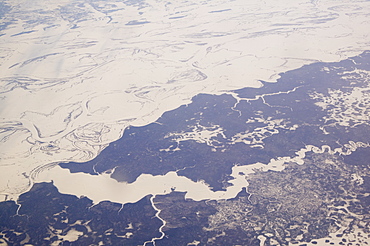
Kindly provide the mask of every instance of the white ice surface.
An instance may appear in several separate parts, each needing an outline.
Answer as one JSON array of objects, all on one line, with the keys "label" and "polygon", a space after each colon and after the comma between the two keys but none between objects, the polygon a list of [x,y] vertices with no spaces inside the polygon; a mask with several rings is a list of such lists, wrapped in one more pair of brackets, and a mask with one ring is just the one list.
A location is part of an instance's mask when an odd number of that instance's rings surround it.
[{"label": "white ice surface", "polygon": [[[311,1],[303,0],[259,1],[255,0],[215,1],[145,1],[145,5],[126,5],[122,2],[96,1],[94,6],[86,1],[8,0],[7,4],[13,8],[2,18],[1,23],[13,22],[0,32],[0,165],[0,193],[3,199],[16,199],[18,195],[28,190],[32,181],[31,177],[36,177],[41,170],[48,171],[48,164],[64,161],[87,161],[94,157],[111,142],[121,137],[127,125],[140,126],[153,122],[165,112],[188,103],[193,96],[199,93],[221,94],[225,91],[246,87],[260,87],[260,80],[275,82],[279,73],[318,61],[334,62],[360,53],[369,48],[370,2],[361,0]],[[144,25],[137,22],[149,22]]]}]

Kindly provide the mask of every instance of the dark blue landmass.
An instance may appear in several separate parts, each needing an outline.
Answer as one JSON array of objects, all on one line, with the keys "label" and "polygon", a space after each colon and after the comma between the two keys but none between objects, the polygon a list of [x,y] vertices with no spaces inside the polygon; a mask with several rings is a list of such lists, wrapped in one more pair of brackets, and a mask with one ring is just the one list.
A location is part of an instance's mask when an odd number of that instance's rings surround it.
[{"label": "dark blue landmass", "polygon": [[[235,198],[224,200],[210,200],[196,201],[185,198],[186,192],[178,192],[174,190],[169,194],[156,196],[153,200],[155,207],[160,210],[159,217],[167,222],[165,226],[156,216],[148,195],[136,203],[123,205],[106,201],[95,205],[86,197],[77,197],[59,193],[52,183],[35,184],[30,191],[20,196],[18,203],[8,201],[0,203],[0,239],[5,240],[10,245],[22,245],[29,242],[35,245],[47,245],[57,242],[61,245],[121,245],[141,245],[155,238],[155,246],[188,245],[195,243],[199,245],[238,245],[259,246],[261,237],[265,238],[265,245],[286,245],[290,244],[303,245],[307,243],[318,244],[317,239],[327,238],[325,245],[333,245],[334,241],[329,238],[330,233],[337,231],[343,225],[346,229],[334,236],[344,242],[338,245],[347,245],[346,234],[356,233],[356,244],[365,245],[369,238],[370,229],[367,217],[370,213],[370,176],[369,159],[365,160],[361,157],[368,148],[360,148],[352,153],[351,158],[325,153],[308,153],[304,159],[305,164],[288,163],[283,171],[258,171],[248,176],[249,185],[247,189],[243,188]],[[71,229],[81,233],[76,241],[71,242],[63,238]],[[356,173],[360,173],[363,178],[362,183],[352,177]],[[162,238],[159,228],[166,234]]]},{"label": "dark blue landmass", "polygon": [[[302,166],[294,162],[286,163],[284,171],[258,171],[245,177],[250,185],[233,199],[195,201],[185,198],[186,193],[174,190],[169,194],[156,196],[153,200],[156,207],[161,210],[159,217],[167,221],[162,230],[166,236],[155,240],[155,245],[260,245],[260,239],[264,237],[265,245],[318,244],[317,239],[325,238],[343,226],[343,230],[334,237],[341,239],[340,245],[365,245],[369,240],[370,229],[369,214],[370,202],[369,137],[368,98],[360,98],[358,104],[350,104],[339,96],[349,94],[355,90],[369,90],[370,51],[336,63],[316,63],[282,74],[277,83],[262,82],[262,88],[245,88],[221,95],[200,94],[194,97],[191,103],[165,113],[154,123],[141,127],[129,127],[122,138],[112,143],[93,160],[83,163],[72,162],[59,165],[73,172],[83,172],[93,175],[115,169],[111,177],[119,181],[133,182],[142,174],[163,175],[172,170],[195,181],[203,180],[215,190],[224,190],[229,184],[231,169],[234,165],[247,165],[259,162],[267,164],[272,158],[296,156],[296,152],[308,145],[320,146],[327,145],[332,150],[340,147],[344,152],[328,153],[307,152]],[[26,242],[36,245],[49,245],[54,242],[64,245],[140,245],[162,235],[159,230],[164,223],[155,216],[156,212],[148,196],[136,203],[123,205],[107,201],[94,205],[89,198],[60,194],[52,183],[40,183],[21,196],[17,202],[7,201],[0,203],[0,239],[11,245],[21,245]],[[211,129],[222,129],[222,133],[206,141],[180,139],[179,135],[206,128]],[[74,243],[62,238],[72,229],[79,232],[79,238]],[[335,103],[322,108],[323,98],[333,99]],[[355,232],[357,242],[349,242],[346,236]],[[346,115],[332,116],[334,108],[336,113],[353,113],[353,117]],[[333,245],[333,240],[327,239],[324,245]],[[243,136],[244,142],[236,141],[238,135]],[[333,92],[339,93],[337,98],[332,97]]]},{"label": "dark blue landmass", "polygon": [[[13,201],[7,201],[0,203],[0,238],[10,245],[23,245],[27,244],[48,246],[56,242],[61,245],[141,245],[146,241],[150,240],[155,237],[160,237],[161,234],[158,229],[163,224],[155,215],[156,212],[151,204],[149,196],[143,198],[135,204],[126,204],[124,205],[107,201],[100,202],[99,204],[93,205],[92,201],[86,197],[79,197],[59,193],[56,187],[51,183],[40,183],[34,185],[30,191],[23,194],[19,197],[17,204]],[[72,242],[62,238],[72,230],[77,231],[81,236]]]},{"label": "dark blue landmass", "polygon": [[[320,245],[338,245],[333,239],[329,238],[330,234],[337,231],[342,226],[346,227],[343,233],[337,233],[334,237],[340,241],[339,245],[366,245],[369,239],[370,228],[368,218],[370,211],[370,175],[369,160],[360,165],[349,163],[339,155],[309,153],[306,157],[304,166],[289,162],[283,171],[257,172],[248,176],[248,190],[243,189],[235,198],[215,201],[194,201],[190,199],[185,199],[185,193],[176,192],[166,195],[155,196],[154,202],[157,207],[162,210],[159,216],[165,220],[166,224],[163,230],[166,235],[163,239],[157,241],[156,245],[162,246],[179,245],[187,245],[195,241],[202,245],[237,245],[260,246],[260,235],[265,238],[265,245],[305,245],[309,242]],[[359,171],[365,179],[363,183],[358,183],[351,175]],[[345,236],[355,231],[357,241],[348,241]],[[321,238],[327,238],[323,244],[316,241]],[[362,154],[361,150],[355,154]]]},{"label": "dark blue landmass", "polygon": [[[276,83],[263,82],[263,88],[245,88],[234,92],[242,99],[258,99],[241,101],[237,104],[237,99],[230,94],[216,95],[201,94],[194,97],[191,103],[166,113],[154,123],[141,127],[129,127],[122,138],[112,143],[94,159],[85,163],[66,163],[60,164],[62,168],[67,168],[72,172],[84,172],[92,175],[116,168],[111,177],[120,181],[133,182],[142,174],[163,175],[170,171],[178,171],[179,175],[187,177],[194,181],[203,180],[216,190],[224,190],[230,177],[231,169],[235,164],[246,165],[258,162],[267,163],[273,158],[287,156],[294,157],[297,151],[308,145],[320,146],[327,145],[333,149],[341,147],[350,141],[367,143],[370,136],[370,129],[368,124],[351,125],[347,126],[333,125],[323,119],[329,112],[314,104],[320,100],[311,98],[313,93],[318,93],[329,97],[329,90],[339,90],[344,92],[354,87],[362,88],[368,86],[366,78],[360,78],[356,81],[343,79],[342,73],[357,69],[370,70],[370,52],[364,52],[362,55],[339,62],[333,63],[317,63],[281,74],[281,79]],[[180,151],[163,151],[163,149],[176,148],[177,144],[174,137],[167,137],[171,133],[191,132],[196,125],[204,127],[220,126],[226,138],[220,135],[214,138],[214,146],[193,140],[183,141],[179,144]],[[280,132],[276,134],[266,133],[260,148],[255,144],[235,143],[231,138],[239,133],[256,131],[256,129],[265,127],[274,120],[283,120],[284,127],[275,127]],[[266,122],[248,122],[249,119],[264,118]],[[298,126],[295,130],[291,129],[294,125]]]}]

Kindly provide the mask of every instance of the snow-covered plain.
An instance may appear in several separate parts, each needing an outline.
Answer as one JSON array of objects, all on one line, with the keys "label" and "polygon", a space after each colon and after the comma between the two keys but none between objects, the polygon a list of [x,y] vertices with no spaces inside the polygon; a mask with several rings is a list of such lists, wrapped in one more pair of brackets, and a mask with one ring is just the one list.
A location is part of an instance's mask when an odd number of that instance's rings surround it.
[{"label": "snow-covered plain", "polygon": [[165,112],[191,102],[191,98],[200,93],[220,94],[235,89],[261,86],[260,80],[275,82],[280,73],[319,61],[329,62],[336,61],[361,53],[370,46],[370,1],[327,0],[267,1],[224,0],[210,1],[101,1],[73,0],[56,1],[40,0],[2,0],[0,36],[0,200],[16,199],[18,195],[28,190],[40,173],[49,171],[53,163],[73,161],[83,162],[92,159],[111,142],[121,137],[128,126],[142,126],[153,122]]}]

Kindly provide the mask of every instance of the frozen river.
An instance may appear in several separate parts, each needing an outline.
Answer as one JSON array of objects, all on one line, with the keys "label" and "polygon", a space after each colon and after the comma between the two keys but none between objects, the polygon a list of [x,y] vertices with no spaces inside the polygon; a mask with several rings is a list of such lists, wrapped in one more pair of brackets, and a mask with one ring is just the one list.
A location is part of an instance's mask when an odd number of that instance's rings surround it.
[{"label": "frozen river", "polygon": [[[41,182],[51,182],[61,193],[89,198],[94,206],[104,201],[120,204],[122,212],[127,204],[144,204],[155,221],[146,236],[133,236],[138,228],[132,229],[134,219],[127,217],[127,232],[117,237],[137,244],[180,245],[227,244],[235,239],[218,239],[246,227],[254,236],[240,239],[244,246],[278,242],[283,246],[295,240],[308,243],[315,239],[326,240],[330,235],[305,232],[289,240],[274,234],[272,225],[264,232],[260,223],[245,215],[238,215],[235,222],[225,227],[221,216],[229,213],[234,208],[248,210],[265,200],[270,201],[267,211],[278,209],[271,204],[280,199],[282,179],[273,175],[304,174],[318,162],[332,165],[333,173],[321,175],[335,179],[333,172],[349,179],[345,186],[348,194],[366,194],[367,164],[349,166],[367,155],[369,114],[369,51],[370,2],[339,0],[257,1],[233,0],[202,1],[108,0],[64,0],[55,2],[43,0],[0,0],[0,200],[4,205],[17,200],[22,205],[32,193],[53,190]],[[204,234],[177,241],[164,241],[164,235],[177,238],[176,228],[180,230],[185,222],[172,217],[178,213],[169,204],[176,200],[187,212],[192,211],[206,222],[200,230]],[[95,229],[77,229],[77,224],[86,226],[80,218],[65,232],[55,231],[43,239],[49,241],[55,236],[54,245],[67,240],[76,242]],[[307,189],[306,199],[324,201],[324,192],[314,195]],[[305,182],[317,180],[306,176],[293,186],[306,190]],[[346,217],[336,229],[346,234],[350,219]],[[279,193],[267,182],[259,184],[262,179],[274,180]],[[322,231],[335,231],[334,225],[327,226],[323,221]],[[301,212],[310,209],[305,205],[295,201]],[[97,240],[96,244],[118,245],[117,243]],[[259,195],[253,196],[257,184],[260,188]],[[38,244],[28,235],[29,244]],[[278,203],[279,210],[289,205]],[[294,208],[290,208],[291,213],[298,217]],[[354,209],[358,221],[363,221]]]}]

